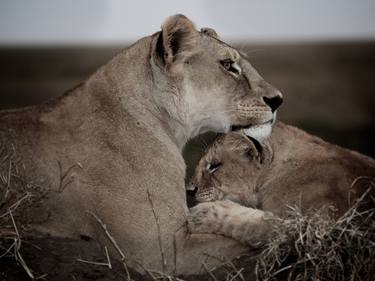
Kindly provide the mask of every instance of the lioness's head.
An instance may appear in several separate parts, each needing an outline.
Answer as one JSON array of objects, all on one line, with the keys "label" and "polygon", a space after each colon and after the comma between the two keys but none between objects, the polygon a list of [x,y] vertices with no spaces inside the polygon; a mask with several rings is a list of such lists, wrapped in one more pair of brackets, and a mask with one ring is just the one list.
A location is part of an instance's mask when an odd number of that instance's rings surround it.
[{"label": "lioness's head", "polygon": [[282,96],[280,92],[264,80],[251,65],[244,55],[234,48],[220,40],[214,30],[207,28],[197,31],[191,21],[181,14],[168,18],[162,26],[162,31],[154,34],[151,59],[154,79],[159,81],[158,87],[162,90],[163,96],[158,98],[157,103],[163,110],[183,128],[177,137],[189,138],[206,131],[226,132],[243,129],[249,135],[258,139],[263,139],[269,135],[276,116],[276,111],[282,102]]},{"label": "lioness's head", "polygon": [[259,203],[257,193],[257,181],[271,161],[272,157],[272,151],[270,146],[267,142],[261,143],[253,138],[237,132],[232,132],[217,139],[211,146],[206,153],[200,160],[188,189],[195,189],[195,198],[200,202],[220,200],[228,199],[252,207],[258,207]]}]

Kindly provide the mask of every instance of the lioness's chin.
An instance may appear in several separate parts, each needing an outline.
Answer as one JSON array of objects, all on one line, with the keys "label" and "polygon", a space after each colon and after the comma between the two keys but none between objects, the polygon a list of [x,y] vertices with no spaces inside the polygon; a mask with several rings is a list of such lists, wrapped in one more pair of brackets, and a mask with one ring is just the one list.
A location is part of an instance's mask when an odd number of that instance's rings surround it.
[{"label": "lioness's chin", "polygon": [[255,139],[261,142],[269,137],[272,131],[272,122],[268,122],[268,123],[257,125],[251,126],[247,128],[243,129],[243,131],[246,135]]}]

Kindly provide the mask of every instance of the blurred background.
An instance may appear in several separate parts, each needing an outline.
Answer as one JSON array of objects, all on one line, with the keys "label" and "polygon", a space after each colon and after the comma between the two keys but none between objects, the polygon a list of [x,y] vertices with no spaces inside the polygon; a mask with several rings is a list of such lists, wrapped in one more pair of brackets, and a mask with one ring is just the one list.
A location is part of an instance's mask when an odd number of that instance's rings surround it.
[{"label": "blurred background", "polygon": [[[224,40],[246,52],[255,67],[267,81],[279,88],[285,96],[285,101],[278,115],[280,120],[295,125],[328,141],[375,156],[375,126],[373,121],[375,111],[375,0],[354,1],[350,0],[282,0],[239,0],[235,1],[213,0],[165,1],[83,0],[52,1],[48,0],[1,0],[0,8],[0,109],[7,109],[40,103],[61,94],[89,76],[93,71],[135,40],[158,31],[165,18],[176,13],[183,13],[195,22],[197,27],[213,27]],[[189,147],[201,147],[205,141],[200,138]],[[189,148],[186,155],[194,156]]]}]

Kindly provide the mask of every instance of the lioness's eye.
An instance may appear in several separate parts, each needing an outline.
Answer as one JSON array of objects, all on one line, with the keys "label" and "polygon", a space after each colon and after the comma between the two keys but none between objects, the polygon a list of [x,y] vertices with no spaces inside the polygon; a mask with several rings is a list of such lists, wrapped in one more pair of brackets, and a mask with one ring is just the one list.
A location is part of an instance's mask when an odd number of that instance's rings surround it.
[{"label": "lioness's eye", "polygon": [[221,61],[220,62],[220,63],[226,70],[235,74],[239,74],[239,69],[233,65],[236,64],[230,59],[226,59]]},{"label": "lioness's eye", "polygon": [[208,173],[213,173],[223,164],[219,162],[215,162],[213,163],[209,163],[206,168],[208,168],[206,169],[210,172]]}]

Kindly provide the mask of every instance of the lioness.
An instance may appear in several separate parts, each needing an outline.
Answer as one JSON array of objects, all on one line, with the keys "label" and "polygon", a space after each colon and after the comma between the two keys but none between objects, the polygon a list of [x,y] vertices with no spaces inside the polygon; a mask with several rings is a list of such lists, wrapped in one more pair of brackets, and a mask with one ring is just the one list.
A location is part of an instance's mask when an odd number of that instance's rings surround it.
[{"label": "lioness", "polygon": [[[269,139],[262,142],[241,133],[233,132],[218,138],[201,159],[196,169],[189,189],[196,188],[196,201],[203,202],[222,200],[220,204],[230,204],[230,209],[215,207],[203,203],[192,208],[191,221],[191,227],[194,232],[220,233],[246,242],[254,237],[252,234],[254,230],[248,227],[246,219],[240,220],[235,225],[233,221],[226,221],[225,217],[231,216],[232,212],[243,212],[244,207],[240,205],[258,208],[281,216],[288,206],[298,205],[303,210],[316,209],[326,205],[333,205],[337,210],[334,215],[340,216],[349,208],[354,199],[362,194],[370,186],[369,182],[375,178],[375,160],[355,152],[328,143],[316,137],[281,122],[277,122]],[[234,203],[229,201],[237,202],[237,211]]]},{"label": "lioness", "polygon": [[89,213],[94,214],[105,223],[109,231],[125,254],[127,263],[134,267],[181,274],[197,273],[203,260],[209,264],[219,263],[213,258],[207,259],[207,255],[232,257],[247,249],[231,239],[198,235],[187,235],[186,220],[188,213],[184,186],[185,166],[181,151],[188,139],[206,131],[226,132],[241,128],[247,129],[250,135],[261,138],[269,134],[275,118],[275,113],[282,101],[281,93],[266,82],[262,78],[239,51],[218,39],[213,29],[196,30],[191,21],[181,14],[169,18],[163,23],[161,31],[138,41],[110,61],[79,86],[57,99],[39,106],[0,113],[0,139],[14,153],[15,163],[20,163],[18,170],[39,185],[55,191],[49,192],[38,208],[30,211],[32,219],[31,224],[33,230],[55,236],[77,238],[81,237],[97,239],[106,245],[110,244],[99,224]]}]

